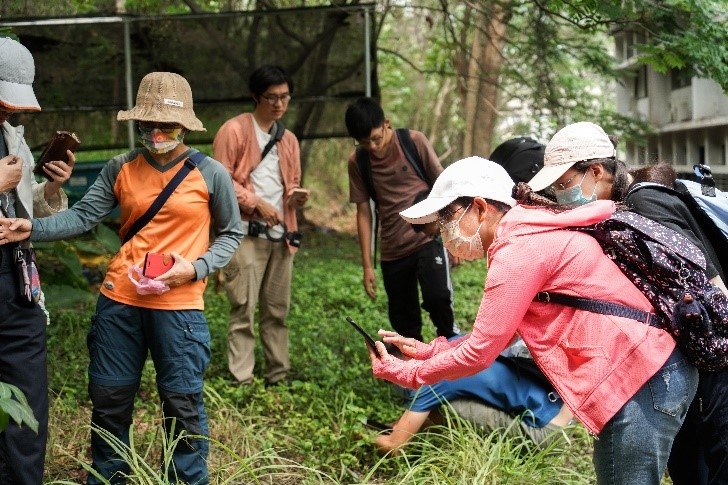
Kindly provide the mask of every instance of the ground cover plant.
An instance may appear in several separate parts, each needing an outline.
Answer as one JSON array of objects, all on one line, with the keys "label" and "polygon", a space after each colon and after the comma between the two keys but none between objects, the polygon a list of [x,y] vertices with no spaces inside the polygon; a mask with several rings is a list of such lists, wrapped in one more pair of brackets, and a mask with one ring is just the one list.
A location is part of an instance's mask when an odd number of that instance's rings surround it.
[{"label": "ground cover plant", "polygon": [[[588,435],[578,426],[570,443],[561,450],[536,451],[526,448],[520,441],[497,434],[488,435],[457,420],[418,436],[399,456],[380,457],[370,443],[376,433],[365,425],[368,418],[388,423],[401,414],[400,402],[392,385],[373,379],[364,342],[343,319],[350,314],[372,333],[386,324],[386,301],[381,282],[377,301],[368,300],[362,288],[357,242],[353,235],[310,230],[295,261],[292,304],[290,316],[292,380],[289,385],[266,388],[261,377],[248,387],[231,386],[226,363],[227,301],[223,293],[216,293],[211,282],[206,293],[206,313],[212,332],[212,362],[207,373],[205,395],[210,424],[211,448],[209,467],[212,484],[349,484],[353,483],[394,484],[578,484],[593,483]],[[52,401],[50,433],[46,469],[46,483],[83,483],[87,472],[90,412],[85,373],[88,360],[85,342],[92,306],[65,307],[61,294],[49,300],[53,322],[49,328],[49,369]],[[132,465],[131,484],[165,484],[159,465],[165,447],[161,419],[152,366],[148,362],[137,399],[131,449],[119,449]],[[480,300],[485,270],[484,262],[466,263],[454,271],[456,317],[465,331],[470,327]],[[433,326],[427,321],[426,336],[433,337]]]}]

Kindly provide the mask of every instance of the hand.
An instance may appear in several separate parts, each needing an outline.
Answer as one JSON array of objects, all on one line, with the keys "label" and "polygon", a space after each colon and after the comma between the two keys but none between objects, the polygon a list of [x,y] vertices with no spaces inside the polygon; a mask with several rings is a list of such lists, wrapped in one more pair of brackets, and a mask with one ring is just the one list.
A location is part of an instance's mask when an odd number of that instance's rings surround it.
[{"label": "hand", "polygon": [[257,205],[255,209],[258,213],[265,221],[268,227],[272,227],[279,224],[283,221],[282,217],[275,207],[261,198],[260,198]]},{"label": "hand", "polygon": [[309,200],[310,191],[299,187],[290,190],[288,196],[288,205],[291,207],[302,207]]},{"label": "hand", "polygon": [[453,255],[448,251],[448,256],[451,268],[455,268],[461,264],[463,260],[462,259],[458,257]]},{"label": "hand", "polygon": [[404,337],[396,332],[380,329],[377,333],[383,337],[384,342],[390,343],[396,346],[402,353],[404,355],[410,358],[417,358],[418,343],[421,347],[427,345],[413,338]]},{"label": "hand", "polygon": [[376,300],[376,277],[373,269],[369,267],[370,268],[364,268],[363,283],[365,290],[367,294],[372,300]]},{"label": "hand", "polygon": [[6,192],[15,188],[19,184],[22,177],[23,169],[23,164],[21,159],[15,155],[9,155],[0,159],[0,192]]},{"label": "hand", "polygon": [[380,340],[375,343],[378,355],[370,347],[368,349],[372,365],[373,375],[378,378],[387,380],[405,387],[409,387],[410,375],[414,372],[416,363],[413,361],[407,361],[393,357],[387,351],[385,346]]},{"label": "hand", "polygon": [[68,163],[60,160],[49,162],[43,166],[43,171],[51,178],[46,183],[44,190],[44,195],[47,200],[49,199],[60,190],[62,185],[70,178],[76,160],[74,153],[67,149]]},{"label": "hand", "polygon": [[196,276],[196,272],[192,263],[176,252],[170,252],[170,254],[174,259],[174,264],[171,269],[154,279],[154,280],[166,283],[170,288],[180,286],[193,280]]},{"label": "hand", "polygon": [[18,218],[0,218],[0,245],[21,241],[29,238],[31,233],[32,225],[30,220]]}]

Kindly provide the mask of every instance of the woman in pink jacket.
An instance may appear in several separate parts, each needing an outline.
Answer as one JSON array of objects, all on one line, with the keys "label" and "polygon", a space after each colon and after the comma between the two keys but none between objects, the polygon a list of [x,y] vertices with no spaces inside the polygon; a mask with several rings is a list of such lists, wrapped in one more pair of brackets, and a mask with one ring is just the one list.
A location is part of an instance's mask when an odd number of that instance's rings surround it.
[{"label": "woman in pink jacket", "polygon": [[487,257],[489,265],[483,298],[470,336],[451,343],[439,338],[427,345],[380,329],[385,342],[393,343],[414,360],[402,361],[387,354],[383,344],[377,343],[379,356],[372,355],[373,375],[411,388],[473,374],[487,367],[518,334],[524,339],[536,362],[574,414],[596,438],[593,458],[598,484],[660,485],[670,448],[697,387],[697,371],[683,357],[669,333],[628,318],[604,315],[535,300],[538,292],[552,292],[609,301],[653,313],[653,308],[642,294],[603,253],[597,241],[589,235],[564,228],[591,224],[609,217],[616,207],[612,201],[598,201],[568,211],[556,212],[547,209],[516,205],[511,196],[513,182],[501,166],[479,157],[471,157],[451,164],[438,178],[428,198],[401,213],[402,217],[413,223],[439,222],[444,244],[455,256],[470,260]]}]

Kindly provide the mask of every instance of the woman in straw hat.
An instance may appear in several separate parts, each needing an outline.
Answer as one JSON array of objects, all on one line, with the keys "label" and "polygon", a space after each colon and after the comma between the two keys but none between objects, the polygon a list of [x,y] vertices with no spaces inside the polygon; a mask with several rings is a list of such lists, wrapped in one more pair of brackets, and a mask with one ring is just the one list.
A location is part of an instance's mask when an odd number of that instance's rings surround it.
[{"label": "woman in straw hat", "polygon": [[[195,114],[190,86],[182,76],[166,72],[152,72],[141,80],[135,105],[131,110],[118,112],[117,119],[135,121],[142,147],[113,158],[104,168],[85,196],[66,212],[39,219],[0,219],[0,244],[27,238],[36,241],[51,241],[79,235],[97,225],[118,205],[121,211],[120,238],[125,241],[108,266],[89,333],[89,392],[93,405],[92,424],[128,444],[134,401],[147,353],[151,354],[157,374],[157,385],[164,413],[169,442],[183,434],[194,436],[181,440],[174,450],[168,473],[170,483],[207,484],[208,441],[200,437],[209,433],[203,399],[203,375],[210,359],[210,334],[203,313],[203,294],[209,274],[226,264],[238,246],[242,233],[234,190],[228,173],[219,163],[184,144],[184,135],[190,131],[205,131]],[[87,484],[122,483],[130,468],[101,435],[94,432],[91,439],[93,473],[88,478]],[[141,228],[134,226],[176,174],[186,167],[188,159],[200,161],[187,174],[153,217]],[[138,277],[147,253],[163,253],[162,263],[169,263],[158,277]]]},{"label": "woman in straw hat", "polygon": [[439,222],[444,244],[456,256],[470,260],[487,257],[489,264],[484,294],[470,337],[452,344],[439,338],[427,345],[380,329],[385,342],[393,343],[413,359],[404,362],[389,355],[381,342],[376,343],[379,356],[371,355],[374,375],[411,388],[474,373],[488,366],[518,334],[524,340],[538,365],[578,420],[596,437],[593,456],[598,484],[660,484],[672,441],[680,427],[697,384],[697,370],[686,361],[667,332],[625,317],[609,316],[536,300],[537,295],[550,291],[620,303],[648,313],[654,311],[648,301],[603,252],[593,236],[564,228],[591,224],[609,217],[616,207],[612,201],[598,201],[565,212],[516,205],[511,196],[513,183],[501,165],[473,156],[448,166],[436,181],[428,198],[401,213],[402,217],[413,223]]}]

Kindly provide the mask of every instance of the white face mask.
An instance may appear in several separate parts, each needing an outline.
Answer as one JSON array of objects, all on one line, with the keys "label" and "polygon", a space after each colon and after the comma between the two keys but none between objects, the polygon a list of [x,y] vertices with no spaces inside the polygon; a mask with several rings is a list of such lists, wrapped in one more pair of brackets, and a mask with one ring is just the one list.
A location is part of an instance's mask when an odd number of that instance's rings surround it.
[{"label": "white face mask", "polygon": [[479,232],[482,225],[482,222],[473,235],[466,237],[461,234],[460,225],[461,220],[472,204],[465,209],[461,216],[455,221],[448,222],[442,225],[441,230],[441,234],[444,247],[454,256],[467,260],[474,260],[485,257],[485,253]]}]

